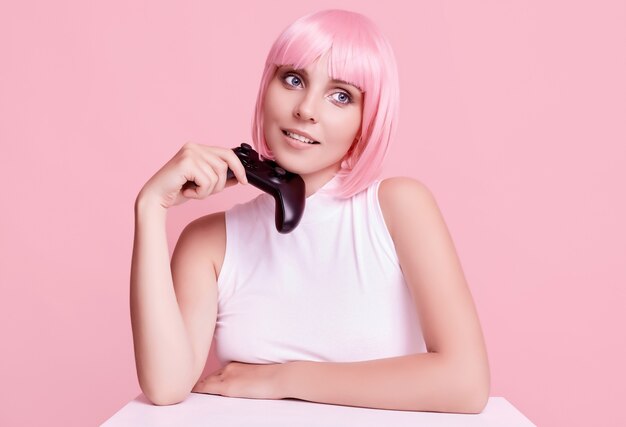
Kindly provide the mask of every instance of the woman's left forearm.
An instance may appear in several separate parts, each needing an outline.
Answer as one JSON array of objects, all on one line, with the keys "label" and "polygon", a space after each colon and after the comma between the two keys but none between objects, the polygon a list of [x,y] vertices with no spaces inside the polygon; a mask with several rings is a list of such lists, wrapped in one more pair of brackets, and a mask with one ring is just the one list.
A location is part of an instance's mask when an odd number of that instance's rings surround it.
[{"label": "woman's left forearm", "polygon": [[489,381],[488,374],[480,374],[470,366],[451,362],[437,353],[421,353],[411,355],[382,359],[354,362],[322,362],[296,361],[285,364],[281,381],[284,396],[314,402],[383,409],[462,413],[480,413],[487,403],[489,391]]}]

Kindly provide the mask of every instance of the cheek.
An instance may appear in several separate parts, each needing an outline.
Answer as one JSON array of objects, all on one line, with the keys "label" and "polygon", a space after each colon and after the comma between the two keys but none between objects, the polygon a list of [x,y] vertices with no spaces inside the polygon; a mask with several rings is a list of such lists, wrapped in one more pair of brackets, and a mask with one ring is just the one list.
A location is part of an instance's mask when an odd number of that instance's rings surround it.
[{"label": "cheek", "polygon": [[276,100],[272,93],[268,90],[264,101],[262,106],[263,112],[263,125],[267,138],[267,132],[272,128],[274,123],[277,122],[278,117],[278,112],[276,109]]},{"label": "cheek", "polygon": [[331,132],[331,138],[342,146],[350,146],[354,140],[357,134],[361,124],[361,116],[357,113],[347,113],[344,115],[336,115],[338,114],[329,115],[330,125],[327,131]]},{"label": "cheek", "polygon": [[263,106],[265,116],[278,117],[283,114],[287,111],[286,105],[288,104],[288,100],[285,93],[280,88],[275,81],[270,83],[267,89]]}]

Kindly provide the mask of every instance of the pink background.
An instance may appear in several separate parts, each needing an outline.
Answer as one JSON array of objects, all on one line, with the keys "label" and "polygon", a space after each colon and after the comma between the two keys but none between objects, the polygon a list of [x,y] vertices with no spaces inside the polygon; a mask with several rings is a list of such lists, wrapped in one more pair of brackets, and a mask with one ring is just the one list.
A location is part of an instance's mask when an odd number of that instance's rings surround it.
[{"label": "pink background", "polygon": [[[0,3],[0,184],[3,190],[0,229],[0,328],[2,343],[0,370],[0,425],[93,425],[101,423],[141,392],[135,375],[128,298],[133,229],[133,202],[143,183],[187,141],[232,147],[250,139],[250,122],[265,55],[278,33],[297,17],[329,6],[359,11],[374,19],[390,39],[399,61],[402,93],[400,130],[383,175],[409,175],[422,181],[435,193],[453,236],[478,308],[489,351],[492,374],[492,396],[503,396],[539,426],[626,425],[622,404],[625,396],[626,205],[624,196],[626,149],[626,10],[624,1],[416,1],[302,1],[228,1],[217,2],[146,2],[23,1]],[[237,186],[205,201],[193,201],[170,210],[168,229],[171,249],[185,224],[196,217],[232,206],[259,194],[255,188]]]}]

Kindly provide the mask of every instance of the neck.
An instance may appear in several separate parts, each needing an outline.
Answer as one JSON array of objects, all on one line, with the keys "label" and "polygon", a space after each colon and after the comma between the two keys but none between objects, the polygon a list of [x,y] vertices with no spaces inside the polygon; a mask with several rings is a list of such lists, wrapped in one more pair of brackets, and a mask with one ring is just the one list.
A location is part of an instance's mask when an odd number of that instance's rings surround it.
[{"label": "neck", "polygon": [[300,174],[305,183],[306,193],[305,195],[307,198],[316,192],[332,179],[339,170],[340,166],[338,165],[333,165],[326,169],[312,173],[308,174]]}]

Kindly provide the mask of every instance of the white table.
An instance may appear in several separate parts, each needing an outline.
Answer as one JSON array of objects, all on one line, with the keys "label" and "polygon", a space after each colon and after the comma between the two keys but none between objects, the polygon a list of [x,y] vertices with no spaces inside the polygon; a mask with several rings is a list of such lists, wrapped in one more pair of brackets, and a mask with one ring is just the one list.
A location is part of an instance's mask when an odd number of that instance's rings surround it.
[{"label": "white table", "polygon": [[524,427],[535,426],[529,420],[503,397],[491,397],[482,414],[457,414],[385,410],[324,404],[293,399],[271,400],[234,398],[215,395],[191,393],[186,400],[176,405],[164,406],[153,406],[142,394],[126,405],[101,426],[107,427],[196,426],[217,426],[224,427],[239,426],[252,427],[259,426],[276,427],[377,426],[389,426],[400,427],[404,426],[487,427]]}]

